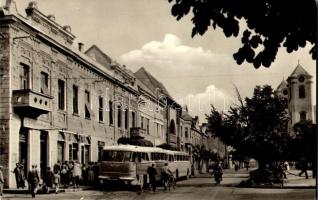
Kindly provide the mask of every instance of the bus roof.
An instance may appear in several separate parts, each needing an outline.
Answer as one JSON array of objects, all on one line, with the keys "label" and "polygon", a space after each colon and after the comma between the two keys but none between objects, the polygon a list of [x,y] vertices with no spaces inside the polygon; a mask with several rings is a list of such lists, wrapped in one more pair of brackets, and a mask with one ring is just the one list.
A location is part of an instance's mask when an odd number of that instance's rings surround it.
[{"label": "bus roof", "polygon": [[130,145],[114,145],[112,146],[106,146],[102,149],[107,150],[112,150],[125,151],[142,152],[160,152],[164,153],[166,150],[156,147],[146,147]]},{"label": "bus roof", "polygon": [[175,151],[167,150],[157,147],[146,147],[131,145],[114,145],[110,146],[106,146],[102,149],[107,150],[111,150],[116,151],[114,150],[120,151],[124,151],[141,152],[151,152],[164,153],[171,154],[184,155],[188,155],[188,153],[179,151]]}]

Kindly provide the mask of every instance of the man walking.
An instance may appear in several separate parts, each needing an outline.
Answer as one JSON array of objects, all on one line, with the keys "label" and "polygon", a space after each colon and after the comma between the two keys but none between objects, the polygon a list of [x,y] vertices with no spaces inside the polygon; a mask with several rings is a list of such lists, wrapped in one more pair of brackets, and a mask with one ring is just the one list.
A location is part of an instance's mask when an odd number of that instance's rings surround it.
[{"label": "man walking", "polygon": [[29,187],[33,198],[34,198],[37,192],[37,187],[40,179],[39,178],[39,174],[37,170],[37,166],[36,165],[32,165],[32,169],[29,171],[28,176]]},{"label": "man walking", "polygon": [[152,164],[148,169],[147,172],[149,176],[150,182],[151,187],[154,193],[156,190],[156,178],[155,178],[157,173],[155,168],[154,166],[156,165]]}]

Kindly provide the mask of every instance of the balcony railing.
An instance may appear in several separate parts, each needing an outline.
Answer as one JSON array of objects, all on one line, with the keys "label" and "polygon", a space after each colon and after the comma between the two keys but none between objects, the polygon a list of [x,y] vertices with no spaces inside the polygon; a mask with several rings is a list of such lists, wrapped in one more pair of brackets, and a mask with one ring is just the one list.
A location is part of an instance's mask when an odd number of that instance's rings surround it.
[{"label": "balcony railing", "polygon": [[133,137],[144,137],[142,136],[146,135],[146,130],[142,128],[138,127],[133,127],[135,128],[130,128],[130,136]]},{"label": "balcony railing", "polygon": [[22,114],[26,116],[32,116],[37,117],[42,114],[46,114],[52,111],[52,101],[53,97],[46,95],[41,93],[35,92],[29,89],[24,89],[26,90],[14,90],[13,93],[13,106],[15,110],[18,114]]}]

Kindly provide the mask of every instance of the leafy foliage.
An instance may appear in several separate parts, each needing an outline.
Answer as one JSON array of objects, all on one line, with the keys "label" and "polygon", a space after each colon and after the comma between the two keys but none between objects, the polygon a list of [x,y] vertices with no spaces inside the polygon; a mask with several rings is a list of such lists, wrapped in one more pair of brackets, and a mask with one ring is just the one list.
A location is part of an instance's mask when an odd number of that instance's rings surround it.
[{"label": "leafy foliage", "polygon": [[312,121],[308,120],[306,121],[301,121],[295,124],[293,128],[295,133],[290,149],[294,149],[296,151],[291,151],[291,158],[295,160],[299,158],[304,158],[309,162],[314,162],[316,157],[316,148],[315,144],[316,138],[316,125],[313,124]]},{"label": "leafy foliage", "polygon": [[226,144],[231,146],[236,150],[239,155],[254,158],[259,161],[268,162],[282,160],[286,158],[288,150],[288,145],[291,138],[287,131],[288,119],[289,121],[288,115],[286,111],[287,103],[284,99],[274,95],[272,88],[266,85],[262,87],[258,86],[254,89],[254,91],[252,98],[246,98],[242,105],[231,107],[228,113],[222,113],[218,111],[212,106],[211,114],[207,115],[208,125],[208,129],[210,130]]},{"label": "leafy foliage", "polygon": [[[315,0],[292,1],[280,0],[167,0],[174,3],[171,9],[171,14],[179,20],[186,15],[188,15],[191,10],[193,15],[192,20],[194,25],[192,31],[192,37],[198,34],[203,35],[211,25],[215,29],[218,27],[222,29],[226,37],[238,37],[240,30],[240,20],[244,20],[248,26],[244,30],[241,38],[242,46],[233,56],[238,65],[246,61],[253,64],[256,69],[261,66],[269,67],[276,57],[278,50],[281,46],[285,47],[288,53],[298,50],[299,47],[305,47],[307,42],[314,44],[316,36],[316,27],[317,21]],[[316,46],[315,44],[309,52],[315,60],[316,58]]]}]

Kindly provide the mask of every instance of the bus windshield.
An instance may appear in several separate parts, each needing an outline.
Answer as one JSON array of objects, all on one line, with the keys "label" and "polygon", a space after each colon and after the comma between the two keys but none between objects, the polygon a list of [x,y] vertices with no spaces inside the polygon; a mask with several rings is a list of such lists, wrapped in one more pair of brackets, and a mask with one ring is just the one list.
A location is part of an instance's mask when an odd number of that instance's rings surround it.
[{"label": "bus windshield", "polygon": [[102,160],[105,161],[124,162],[128,162],[132,160],[131,159],[132,152],[126,151],[117,151],[105,150],[104,152],[103,150],[103,155]]}]

